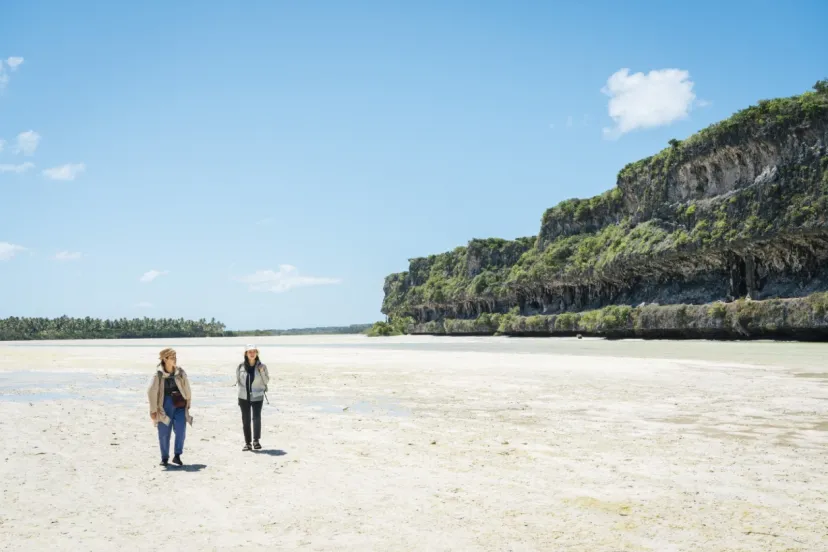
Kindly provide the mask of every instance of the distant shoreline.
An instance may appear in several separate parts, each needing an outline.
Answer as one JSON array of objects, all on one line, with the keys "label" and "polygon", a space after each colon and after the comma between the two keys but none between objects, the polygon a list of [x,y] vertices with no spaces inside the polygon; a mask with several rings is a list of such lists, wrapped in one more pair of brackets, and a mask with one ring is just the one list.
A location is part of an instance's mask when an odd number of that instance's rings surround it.
[{"label": "distant shoreline", "polygon": [[372,324],[355,324],[347,326],[332,326],[301,328],[285,329],[226,331],[226,337],[255,336],[287,336],[310,335],[322,335],[355,334],[363,333],[372,327]]},{"label": "distant shoreline", "polygon": [[256,330],[226,330],[224,324],[214,319],[208,320],[162,319],[146,318],[120,319],[74,318],[64,316],[57,318],[41,318],[11,317],[0,319],[0,341],[86,340],[91,339],[167,339],[183,338],[226,337],[283,336],[355,334],[365,333],[373,325],[369,324],[354,324],[347,326],[331,326],[303,328]]}]

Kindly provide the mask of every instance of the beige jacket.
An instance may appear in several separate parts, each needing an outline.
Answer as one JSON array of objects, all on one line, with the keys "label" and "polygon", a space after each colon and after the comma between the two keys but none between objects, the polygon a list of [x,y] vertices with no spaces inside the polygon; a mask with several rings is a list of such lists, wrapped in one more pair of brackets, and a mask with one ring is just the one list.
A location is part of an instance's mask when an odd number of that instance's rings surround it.
[{"label": "beige jacket", "polygon": [[148,392],[149,406],[150,414],[156,413],[155,426],[159,422],[169,425],[171,421],[164,410],[164,387],[162,380],[169,377],[174,377],[177,386],[182,395],[186,400],[185,417],[187,422],[192,426],[193,420],[189,412],[191,404],[192,395],[187,374],[182,368],[177,366],[173,374],[171,375],[161,368],[158,369],[153,378],[149,387]]}]

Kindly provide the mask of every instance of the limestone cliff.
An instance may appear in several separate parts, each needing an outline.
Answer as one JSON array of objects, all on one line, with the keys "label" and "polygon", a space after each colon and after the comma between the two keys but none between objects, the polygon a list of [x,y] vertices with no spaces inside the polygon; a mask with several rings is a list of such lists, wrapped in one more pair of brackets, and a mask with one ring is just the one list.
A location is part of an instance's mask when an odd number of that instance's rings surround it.
[{"label": "limestone cliff", "polygon": [[701,305],[718,301],[794,298],[828,290],[828,85],[823,80],[803,95],[760,102],[682,141],[673,140],[668,148],[649,158],[628,165],[621,170],[614,188],[591,199],[570,199],[545,211],[538,236],[511,241],[498,239],[476,240],[446,253],[410,260],[409,271],[387,277],[382,311],[393,319],[412,318],[411,331],[445,333],[474,321],[479,333],[508,332],[517,325],[499,320],[495,329],[492,316],[552,316],[619,306],[635,307],[645,304]]}]

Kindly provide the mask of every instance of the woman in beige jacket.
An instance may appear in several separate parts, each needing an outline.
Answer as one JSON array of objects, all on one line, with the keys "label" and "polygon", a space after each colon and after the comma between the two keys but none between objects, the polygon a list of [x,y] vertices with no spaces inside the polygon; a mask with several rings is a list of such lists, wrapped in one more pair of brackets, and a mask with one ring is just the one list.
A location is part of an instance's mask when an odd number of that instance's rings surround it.
[{"label": "woman in beige jacket", "polygon": [[174,456],[172,462],[180,466],[184,464],[180,457],[183,451],[186,434],[186,423],[192,424],[193,420],[189,412],[191,401],[191,390],[186,372],[176,363],[177,359],[176,351],[171,348],[166,348],[159,352],[160,363],[150,385],[148,392],[150,416],[157,428],[161,457],[161,465],[168,466],[171,432],[175,431]]}]

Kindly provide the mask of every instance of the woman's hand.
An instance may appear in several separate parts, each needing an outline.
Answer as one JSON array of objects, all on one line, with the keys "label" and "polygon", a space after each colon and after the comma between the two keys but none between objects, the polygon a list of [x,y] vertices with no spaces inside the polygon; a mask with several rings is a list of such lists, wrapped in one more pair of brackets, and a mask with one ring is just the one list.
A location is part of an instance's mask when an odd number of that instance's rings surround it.
[{"label": "woman's hand", "polygon": [[154,412],[150,414],[151,419],[154,423],[156,420],[156,416],[158,415]]}]

